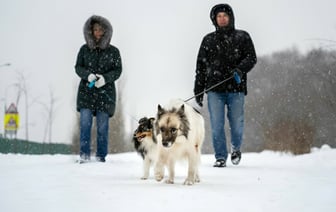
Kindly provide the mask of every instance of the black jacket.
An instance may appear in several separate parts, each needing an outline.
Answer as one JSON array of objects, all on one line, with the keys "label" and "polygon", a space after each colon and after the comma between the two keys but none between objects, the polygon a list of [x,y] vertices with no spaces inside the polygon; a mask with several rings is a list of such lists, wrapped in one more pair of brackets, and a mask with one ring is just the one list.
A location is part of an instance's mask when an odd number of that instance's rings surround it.
[{"label": "black jacket", "polygon": [[[232,76],[232,71],[235,69],[239,69],[243,75],[240,84],[237,84],[234,79],[229,80],[210,90],[212,91],[219,92],[243,92],[247,95],[247,73],[253,68],[257,61],[256,55],[253,43],[248,33],[242,30],[236,30],[234,26],[234,17],[233,12],[230,6],[226,4],[220,4],[212,8],[210,15],[211,19],[216,28],[215,32],[210,33],[204,37],[200,47],[197,59],[197,62],[194,91],[195,95],[198,94]],[[222,11],[226,12],[230,18],[229,26],[224,28],[219,28],[215,20],[217,13]]]},{"label": "black jacket", "polygon": [[[77,97],[77,111],[83,108],[92,110],[94,115],[99,111],[108,113],[110,117],[114,115],[116,103],[116,93],[115,82],[120,76],[122,71],[122,67],[120,54],[117,48],[109,44],[112,34],[112,28],[109,22],[101,16],[91,16],[84,26],[84,34],[86,42],[80,49],[77,58],[75,69],[77,74],[81,79],[78,90]],[[90,73],[95,74],[99,74],[103,75],[106,84],[99,88],[94,87],[90,88],[88,86],[88,77]],[[99,43],[94,42],[92,32],[92,25],[98,22],[105,28],[105,33]]]}]

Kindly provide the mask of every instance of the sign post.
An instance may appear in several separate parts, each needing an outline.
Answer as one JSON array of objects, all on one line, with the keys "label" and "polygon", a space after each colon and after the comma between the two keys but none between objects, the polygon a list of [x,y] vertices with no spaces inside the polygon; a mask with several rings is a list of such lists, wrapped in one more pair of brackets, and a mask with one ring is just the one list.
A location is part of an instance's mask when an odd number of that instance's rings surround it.
[{"label": "sign post", "polygon": [[5,130],[4,134],[5,138],[10,138],[12,139],[17,137],[17,131],[19,127],[19,114],[17,108],[13,102],[7,109],[5,112],[4,122]]}]

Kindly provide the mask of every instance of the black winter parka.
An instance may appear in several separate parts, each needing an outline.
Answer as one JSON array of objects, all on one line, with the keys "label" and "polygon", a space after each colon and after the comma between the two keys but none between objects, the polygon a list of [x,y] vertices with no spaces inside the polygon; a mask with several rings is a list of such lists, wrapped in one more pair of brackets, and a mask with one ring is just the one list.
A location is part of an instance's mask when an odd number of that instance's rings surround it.
[{"label": "black winter parka", "polygon": [[[80,49],[77,58],[75,69],[77,74],[81,79],[78,90],[77,97],[77,111],[83,108],[90,109],[95,116],[97,111],[108,113],[110,117],[114,115],[116,103],[116,92],[115,81],[120,77],[122,70],[122,65],[119,50],[115,47],[109,44],[112,34],[112,28],[109,22],[101,16],[92,16],[86,23],[84,27],[84,32],[86,43]],[[88,86],[88,76],[91,74],[99,74],[103,75],[106,84],[99,88],[94,87],[90,88]],[[105,30],[105,32],[99,43],[93,42],[92,27],[93,23],[98,23],[102,25]]]},{"label": "black winter parka", "polygon": [[226,4],[220,4],[222,5],[217,5],[220,9],[228,14],[230,18],[229,26],[224,28],[218,28],[216,21],[216,16],[217,12],[215,6],[212,10],[210,16],[216,28],[215,32],[210,33],[204,37],[200,47],[197,59],[194,93],[196,95],[213,86],[231,77],[233,70],[238,69],[242,72],[241,84],[237,84],[233,78],[210,90],[212,91],[219,92],[243,92],[247,95],[247,73],[253,68],[257,61],[256,55],[253,43],[248,33],[242,30],[236,30],[234,26],[234,17],[233,12],[230,6]]}]

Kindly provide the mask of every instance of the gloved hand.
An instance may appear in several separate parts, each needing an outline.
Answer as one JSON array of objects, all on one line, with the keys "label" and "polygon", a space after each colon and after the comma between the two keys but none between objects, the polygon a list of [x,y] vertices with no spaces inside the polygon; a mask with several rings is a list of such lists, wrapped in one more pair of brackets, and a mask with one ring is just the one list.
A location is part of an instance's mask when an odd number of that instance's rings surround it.
[{"label": "gloved hand", "polygon": [[243,75],[241,70],[237,68],[235,68],[229,71],[230,72],[230,76],[233,76],[235,72],[239,75],[240,78],[242,78],[242,74]]},{"label": "gloved hand", "polygon": [[203,94],[199,95],[195,97],[197,103],[201,108],[203,106],[203,102],[202,104],[203,100]]},{"label": "gloved hand", "polygon": [[241,81],[243,75],[241,70],[237,68],[230,70],[230,74],[232,78],[233,77],[238,85],[239,83],[240,85]]},{"label": "gloved hand", "polygon": [[96,75],[95,75],[91,73],[90,75],[89,73],[88,80],[90,82],[91,82],[95,80],[97,80],[97,79]]},{"label": "gloved hand", "polygon": [[106,83],[105,84],[105,80],[103,76],[104,75],[97,74],[96,75],[98,79],[95,83],[95,87],[99,88],[105,85]]},{"label": "gloved hand", "polygon": [[241,70],[237,68],[233,70],[235,71],[233,72],[236,72],[239,76],[241,80],[243,75],[243,74]]}]

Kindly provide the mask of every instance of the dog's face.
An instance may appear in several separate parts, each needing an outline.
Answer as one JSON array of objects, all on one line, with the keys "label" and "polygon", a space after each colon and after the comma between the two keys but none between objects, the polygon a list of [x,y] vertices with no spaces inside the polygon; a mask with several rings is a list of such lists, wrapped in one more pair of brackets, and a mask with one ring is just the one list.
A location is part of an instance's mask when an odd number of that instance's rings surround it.
[{"label": "dog's face", "polygon": [[148,137],[152,137],[153,133],[153,124],[155,119],[154,118],[150,118],[144,117],[145,118],[141,118],[138,123],[139,123],[139,125],[137,129],[135,131],[133,136],[137,141],[141,142],[143,141],[145,137],[150,136]]},{"label": "dog's face", "polygon": [[184,105],[182,105],[179,109],[173,108],[172,110],[168,111],[164,109],[159,105],[158,104],[158,109],[156,127],[156,132],[157,134],[161,134],[162,138],[162,144],[163,146],[168,148],[172,146],[175,142],[177,137],[179,136],[183,136],[187,137],[188,135],[189,127],[189,123],[186,117],[184,110]]}]

